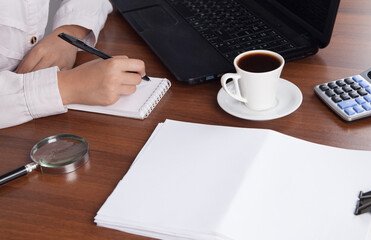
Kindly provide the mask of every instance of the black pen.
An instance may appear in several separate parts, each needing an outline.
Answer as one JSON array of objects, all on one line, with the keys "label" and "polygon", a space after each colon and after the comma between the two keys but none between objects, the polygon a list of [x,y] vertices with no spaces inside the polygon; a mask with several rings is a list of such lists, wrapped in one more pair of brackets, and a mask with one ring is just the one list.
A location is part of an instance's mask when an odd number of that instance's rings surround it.
[{"label": "black pen", "polygon": [[[65,33],[61,33],[57,36],[69,43],[87,52],[95,55],[103,59],[113,58],[111,56],[104,53],[95,48],[92,47],[86,44],[81,40]],[[149,77],[148,76],[144,76],[143,78],[142,76],[142,80],[149,81],[150,81]],[[128,72],[135,73],[137,72],[128,71]]]}]

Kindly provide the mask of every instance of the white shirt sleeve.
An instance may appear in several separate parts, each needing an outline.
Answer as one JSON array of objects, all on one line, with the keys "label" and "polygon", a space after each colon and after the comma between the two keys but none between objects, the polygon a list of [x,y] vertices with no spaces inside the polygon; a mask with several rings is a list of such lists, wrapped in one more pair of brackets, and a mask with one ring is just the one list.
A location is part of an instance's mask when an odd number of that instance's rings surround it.
[{"label": "white shirt sleeve", "polygon": [[[17,65],[30,48],[30,38],[33,36],[42,37],[48,15],[48,6],[49,1],[44,0],[32,1],[32,4],[27,4],[22,0],[14,0],[10,1],[4,1],[0,9],[0,32],[8,36],[0,45],[0,129],[7,127],[18,125],[33,119],[67,112],[67,108],[63,104],[59,91],[58,86],[57,72],[59,71],[58,67],[53,67],[25,74],[18,74],[11,72]],[[95,45],[99,33],[103,27],[108,14],[112,11],[112,6],[109,0],[63,0],[58,10],[54,19],[54,29],[63,25],[78,25],[91,30],[91,32],[84,40],[91,45]],[[7,46],[4,42],[8,42]]]},{"label": "white shirt sleeve", "polygon": [[57,76],[58,66],[49,68],[25,74],[18,74],[8,71],[4,71],[0,72],[0,129],[21,124],[36,118],[63,113],[67,111],[67,109],[63,104],[59,93]]},{"label": "white shirt sleeve", "polygon": [[107,18],[107,16],[112,10],[112,6],[109,0],[64,0],[55,15],[53,25],[53,30],[61,26],[66,25],[78,25],[86,28],[93,31],[85,37],[84,41],[91,46],[95,46],[99,33],[103,27]]}]

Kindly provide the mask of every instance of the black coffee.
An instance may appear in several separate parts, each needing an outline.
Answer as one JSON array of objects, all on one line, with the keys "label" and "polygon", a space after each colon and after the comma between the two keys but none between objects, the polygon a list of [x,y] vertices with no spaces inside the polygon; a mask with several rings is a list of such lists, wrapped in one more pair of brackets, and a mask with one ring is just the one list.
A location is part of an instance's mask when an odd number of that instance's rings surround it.
[{"label": "black coffee", "polygon": [[245,71],[258,73],[271,71],[277,69],[281,64],[281,60],[277,57],[271,54],[267,53],[263,53],[259,52],[261,53],[256,53],[248,54],[240,58],[237,62],[238,67]]}]

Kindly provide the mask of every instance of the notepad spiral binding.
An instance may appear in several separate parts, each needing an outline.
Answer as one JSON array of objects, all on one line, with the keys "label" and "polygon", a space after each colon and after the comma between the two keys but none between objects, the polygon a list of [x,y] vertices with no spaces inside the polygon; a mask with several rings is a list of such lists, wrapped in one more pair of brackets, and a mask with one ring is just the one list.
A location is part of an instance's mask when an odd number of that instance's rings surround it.
[{"label": "notepad spiral binding", "polygon": [[169,81],[170,80],[164,79],[162,83],[157,87],[151,96],[147,99],[145,103],[140,109],[140,113],[143,118],[147,118],[149,115],[153,110],[171,86],[171,82]]}]

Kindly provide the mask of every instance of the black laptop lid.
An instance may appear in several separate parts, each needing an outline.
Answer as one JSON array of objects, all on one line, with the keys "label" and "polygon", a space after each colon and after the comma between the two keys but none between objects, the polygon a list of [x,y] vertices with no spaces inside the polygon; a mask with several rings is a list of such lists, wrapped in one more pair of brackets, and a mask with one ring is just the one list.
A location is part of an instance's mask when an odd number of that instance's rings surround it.
[{"label": "black laptop lid", "polygon": [[330,41],[335,20],[337,13],[340,0],[265,0],[269,3],[277,8],[282,13],[288,18],[298,24],[318,40],[320,48],[324,48],[328,45]]},{"label": "black laptop lid", "polygon": [[[189,9],[184,10],[183,0],[111,0],[125,18],[175,76],[179,81],[195,84],[220,77],[223,73],[233,71],[233,64],[200,34],[195,29],[184,17]],[[245,3],[251,12],[263,18],[270,25],[293,43],[294,48],[280,51],[287,61],[306,57],[314,54],[318,51],[318,47],[325,47],[329,42],[332,32],[333,25],[337,11],[339,0],[237,0]],[[206,2],[228,4],[229,0],[207,0]],[[198,4],[205,0],[191,0]],[[319,21],[313,20],[321,16]]]}]

